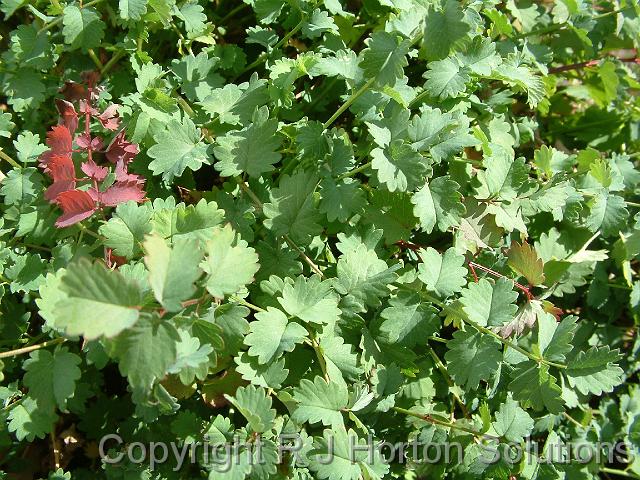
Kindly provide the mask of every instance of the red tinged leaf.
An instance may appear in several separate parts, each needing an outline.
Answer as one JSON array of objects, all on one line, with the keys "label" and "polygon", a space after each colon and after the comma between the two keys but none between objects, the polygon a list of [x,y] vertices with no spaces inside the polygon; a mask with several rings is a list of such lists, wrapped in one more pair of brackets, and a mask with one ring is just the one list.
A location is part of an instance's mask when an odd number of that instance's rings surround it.
[{"label": "red tinged leaf", "polygon": [[76,137],[76,144],[81,148],[87,150],[91,149],[93,151],[99,150],[103,147],[103,143],[102,138],[98,137],[91,137],[89,134],[83,133]]},{"label": "red tinged leaf", "polygon": [[55,223],[56,227],[61,228],[69,226],[79,222],[91,216],[97,209],[95,202],[87,192],[79,190],[71,190],[60,193],[56,198],[56,202],[63,211],[63,214],[59,217]]},{"label": "red tinged leaf", "polygon": [[54,155],[65,156],[70,157],[72,150],[72,137],[68,128],[64,125],[55,125],[47,134],[46,144],[51,148],[40,156],[40,164],[47,174],[49,170],[48,166]]},{"label": "red tinged leaf", "polygon": [[97,116],[100,112],[95,108],[87,103],[86,99],[84,99],[79,101],[79,111],[84,114],[88,113],[93,116]]},{"label": "red tinged leaf", "polygon": [[107,266],[111,269],[112,268],[118,267],[127,263],[127,258],[122,256],[118,256],[113,253],[113,249],[109,248],[105,248],[105,262]]},{"label": "red tinged leaf", "polygon": [[44,195],[45,199],[52,203],[57,202],[58,196],[64,192],[73,191],[76,185],[76,182],[72,180],[67,180],[63,181],[55,182],[49,186],[46,190]]},{"label": "red tinged leaf", "polygon": [[64,125],[55,125],[47,134],[47,144],[55,154],[69,154],[72,150],[72,136],[70,130]]},{"label": "red tinged leaf", "polygon": [[[114,206],[131,200],[140,203],[144,200],[146,194],[138,182],[133,181],[131,182],[117,182],[106,190],[105,192],[98,192],[99,202],[107,206]],[[95,195],[95,191],[91,193]]]},{"label": "red tinged leaf", "polygon": [[99,182],[105,179],[108,173],[108,169],[106,167],[98,166],[93,160],[81,163],[81,170],[89,177]]},{"label": "red tinged leaf", "polygon": [[78,118],[77,113],[74,106],[71,102],[65,100],[59,99],[55,99],[56,106],[61,118],[60,119],[60,123],[68,128],[68,130],[72,133],[76,131],[78,124]]},{"label": "red tinged leaf", "polygon": [[107,148],[106,153],[107,159],[113,163],[120,161],[127,165],[138,153],[139,151],[138,145],[130,142],[125,139],[125,133],[123,129],[115,136]]},{"label": "red tinged leaf", "polygon": [[91,88],[95,87],[97,83],[100,79],[100,73],[94,70],[88,70],[81,73],[81,78],[85,84],[87,84],[89,88]]},{"label": "red tinged leaf", "polygon": [[60,89],[60,93],[64,96],[67,101],[76,101],[82,99],[86,97],[86,88],[83,84],[72,81],[67,81],[64,86]]},{"label": "red tinged leaf", "polygon": [[126,164],[120,160],[116,165],[115,169],[116,179],[119,182],[136,182],[141,185],[145,184],[145,180],[141,176],[134,174],[128,173]]},{"label": "red tinged leaf", "polygon": [[120,121],[117,111],[120,105],[116,104],[112,104],[101,114],[97,116],[98,120],[100,121],[104,128],[114,131],[119,127]]},{"label": "red tinged leaf", "polygon": [[75,189],[76,184],[75,175],[75,167],[70,157],[62,155],[53,155],[48,165],[48,172],[54,181],[52,185],[47,188],[44,195],[47,200],[51,202],[55,202],[59,194],[66,191]]}]

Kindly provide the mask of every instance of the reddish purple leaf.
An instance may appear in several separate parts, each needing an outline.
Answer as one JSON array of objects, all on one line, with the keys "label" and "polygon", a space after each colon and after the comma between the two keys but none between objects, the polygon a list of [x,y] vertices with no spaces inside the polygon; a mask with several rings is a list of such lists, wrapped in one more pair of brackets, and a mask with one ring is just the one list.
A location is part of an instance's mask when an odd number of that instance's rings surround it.
[{"label": "reddish purple leaf", "polygon": [[68,128],[64,125],[55,125],[47,134],[47,138],[46,143],[51,149],[46,151],[40,156],[40,165],[46,173],[50,172],[48,166],[51,161],[53,156],[67,156],[71,160],[72,144],[72,137]]},{"label": "reddish purple leaf", "polygon": [[83,133],[76,136],[76,144],[81,148],[87,150],[91,149],[93,151],[100,150],[103,145],[102,138],[98,137],[91,137],[89,134]]},{"label": "reddish purple leaf", "polygon": [[70,132],[75,132],[77,128],[78,124],[78,118],[77,113],[73,104],[65,100],[59,99],[55,99],[57,109],[61,117],[60,122],[63,125],[67,127]]},{"label": "reddish purple leaf", "polygon": [[105,192],[97,192],[101,203],[107,206],[113,206],[131,200],[140,203],[144,200],[146,194],[138,182],[132,181],[134,182],[117,182],[106,190]]},{"label": "reddish purple leaf", "polygon": [[61,228],[69,226],[79,222],[91,216],[96,210],[96,205],[94,201],[87,192],[79,190],[71,190],[60,193],[56,198],[56,202],[63,211],[63,214],[59,217],[55,223],[56,227]]},{"label": "reddish purple leaf", "polygon": [[121,106],[117,104],[112,104],[101,114],[97,117],[105,129],[116,131],[120,123],[120,119],[118,116],[117,109]]},{"label": "reddish purple leaf", "polygon": [[122,161],[118,161],[115,168],[116,180],[120,182],[136,182],[143,186],[145,180],[141,176],[134,174],[128,173],[126,165]]},{"label": "reddish purple leaf", "polygon": [[99,112],[99,111],[87,102],[86,99],[83,99],[79,101],[79,111],[84,114],[88,113],[93,116],[98,116]]},{"label": "reddish purple leaf", "polygon": [[81,73],[81,78],[84,83],[87,84],[90,89],[96,86],[96,85],[100,78],[100,74],[98,71],[92,70],[88,70]]},{"label": "reddish purple leaf", "polygon": [[47,200],[51,202],[55,202],[58,195],[63,192],[74,189],[76,185],[74,164],[69,156],[59,155],[53,155],[48,165],[48,172],[53,180],[53,184],[47,188],[44,195]]},{"label": "reddish purple leaf", "polygon": [[59,195],[65,192],[72,191],[76,187],[76,182],[72,180],[61,181],[55,182],[48,187],[45,191],[44,195],[45,199],[52,203],[56,202]]},{"label": "reddish purple leaf", "polygon": [[125,133],[123,129],[115,136],[107,148],[106,153],[107,159],[113,163],[120,161],[127,165],[135,156],[139,151],[137,144],[132,143],[125,139]]},{"label": "reddish purple leaf", "polygon": [[108,169],[102,166],[98,166],[93,160],[91,160],[81,164],[81,170],[89,177],[99,182],[105,179],[108,173]]},{"label": "reddish purple leaf", "polygon": [[86,97],[86,88],[83,84],[72,81],[67,81],[64,86],[60,89],[60,93],[69,101],[76,101],[82,99]]},{"label": "reddish purple leaf", "polygon": [[50,147],[52,154],[70,154],[72,150],[72,136],[70,130],[64,125],[55,125],[47,134],[46,144]]}]

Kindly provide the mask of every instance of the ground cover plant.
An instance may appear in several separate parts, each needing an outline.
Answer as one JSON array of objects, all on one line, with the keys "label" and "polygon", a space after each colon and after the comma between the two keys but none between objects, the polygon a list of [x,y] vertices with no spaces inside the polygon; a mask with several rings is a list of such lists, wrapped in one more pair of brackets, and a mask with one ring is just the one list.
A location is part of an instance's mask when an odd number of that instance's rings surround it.
[{"label": "ground cover plant", "polygon": [[[637,1],[417,0],[143,0],[0,0],[0,381],[0,477],[10,479],[195,479],[543,479],[640,478],[640,400],[637,326],[640,319],[640,172],[637,168],[640,125],[640,7]],[[233,444],[239,455],[209,454],[204,444]],[[442,445],[455,445],[453,455],[436,457]],[[569,455],[554,453],[568,444]]]}]

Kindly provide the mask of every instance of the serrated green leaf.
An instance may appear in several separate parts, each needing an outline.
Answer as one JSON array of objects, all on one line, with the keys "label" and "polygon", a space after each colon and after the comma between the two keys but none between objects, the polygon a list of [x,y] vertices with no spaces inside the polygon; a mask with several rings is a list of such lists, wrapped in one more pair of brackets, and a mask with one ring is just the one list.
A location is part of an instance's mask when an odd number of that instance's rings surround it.
[{"label": "serrated green leaf", "polygon": [[144,236],[151,232],[152,226],[150,222],[153,212],[147,205],[139,205],[132,201],[120,204],[116,208],[115,213],[109,221],[100,226],[99,233],[105,237],[105,244],[112,249],[116,255],[123,256],[127,258],[131,258],[142,251],[141,246]]},{"label": "serrated green leaf", "polygon": [[513,302],[517,299],[518,295],[513,289],[513,282],[505,278],[500,278],[493,285],[487,280],[483,278],[476,283],[470,283],[468,287],[463,290],[461,300],[465,312],[471,320],[482,326],[500,326],[512,320],[517,310],[517,306]]},{"label": "serrated green leaf", "polygon": [[375,79],[376,86],[382,86],[386,85],[393,86],[396,82],[396,80],[402,78],[404,67],[408,65],[406,58],[409,46],[409,41],[401,38],[394,34],[382,31],[379,31],[372,34],[363,53],[363,58],[360,65],[364,72],[366,78]]},{"label": "serrated green leaf", "polygon": [[570,385],[585,395],[590,394],[600,395],[604,392],[611,392],[615,386],[619,385],[622,381],[623,370],[615,363],[622,357],[617,349],[611,350],[608,345],[601,347],[593,347],[586,351],[580,351],[570,364],[566,371]]},{"label": "serrated green leaf", "polygon": [[444,231],[460,222],[465,210],[459,190],[459,185],[447,176],[434,178],[431,182],[427,183],[418,191],[412,195],[411,202],[414,206],[413,213],[420,221],[420,226],[423,231],[431,233],[437,224],[439,230]]},{"label": "serrated green leaf", "polygon": [[46,434],[52,431],[54,424],[58,417],[53,410],[40,408],[37,402],[32,398],[26,397],[23,401],[12,409],[8,415],[8,430],[15,433],[19,441],[26,440],[31,442],[36,438],[44,438]]},{"label": "serrated green leaf", "polygon": [[432,291],[445,298],[456,292],[460,292],[466,283],[467,270],[464,266],[465,260],[463,256],[457,254],[453,247],[446,250],[442,255],[434,249],[430,247],[425,250],[421,250],[419,254],[422,261],[418,267],[418,276],[426,286],[428,290]]},{"label": "serrated green leaf", "polygon": [[401,292],[389,301],[389,307],[385,308],[379,315],[383,320],[379,327],[381,338],[391,345],[398,344],[411,348],[416,344],[426,341],[427,337],[434,334],[439,329],[439,323],[434,309],[422,301],[419,295],[407,292]]},{"label": "serrated green leaf", "polygon": [[210,164],[211,148],[202,142],[200,131],[189,118],[185,117],[181,123],[176,120],[170,120],[165,131],[154,136],[156,143],[146,152],[153,160],[148,164],[154,175],[161,175],[165,182],[170,183],[176,177],[181,177],[187,168],[194,171],[199,169],[204,164]]},{"label": "serrated green leaf", "polygon": [[320,217],[314,202],[313,194],[317,185],[317,179],[312,172],[300,172],[290,176],[284,174],[278,187],[270,191],[270,202],[263,205],[263,210],[266,217],[265,226],[279,236],[289,234],[294,240],[305,244],[309,243],[311,238],[322,231],[322,227],[317,223]]},{"label": "serrated green leaf", "polygon": [[458,385],[465,385],[472,390],[477,388],[481,380],[487,381],[493,377],[499,369],[502,356],[499,342],[493,338],[478,332],[474,333],[458,331],[447,344],[448,350],[445,356],[448,370]]},{"label": "serrated green leaf", "polygon": [[56,325],[64,330],[69,335],[81,335],[90,340],[103,336],[112,337],[124,330],[134,325],[140,316],[141,294],[138,286],[128,281],[117,272],[109,271],[102,265],[84,259],[70,265],[61,280],[61,288],[66,292],[67,296],[56,304],[58,311]]},{"label": "serrated green leaf", "polygon": [[424,33],[422,41],[422,46],[429,60],[437,60],[447,57],[454,45],[465,37],[470,29],[470,26],[466,23],[461,9],[459,3],[452,0],[446,1],[442,10],[430,10],[427,14],[424,25]]},{"label": "serrated green leaf", "polygon": [[520,407],[516,401],[509,397],[505,402],[501,404],[499,409],[495,416],[495,420],[492,425],[497,434],[509,442],[514,442],[519,443],[530,434],[534,426],[534,420]]},{"label": "serrated green leaf", "polygon": [[339,258],[337,266],[337,279],[335,287],[339,293],[346,296],[344,301],[354,306],[360,311],[364,311],[365,306],[380,306],[380,298],[388,294],[390,284],[395,280],[396,276],[394,272],[397,268],[389,267],[383,260],[379,259],[374,251],[368,249],[365,245],[361,244],[355,250],[348,252]]},{"label": "serrated green leaf", "polygon": [[313,276],[308,279],[300,275],[292,286],[290,283],[285,285],[282,291],[282,295],[278,300],[281,305],[288,314],[310,323],[334,325],[339,318],[341,311],[337,308],[338,300],[332,291],[330,282],[322,282],[318,276]]},{"label": "serrated green leaf", "polygon": [[261,364],[265,364],[271,361],[276,360],[285,352],[291,352],[295,347],[295,345],[304,341],[308,333],[306,329],[296,322],[288,321],[286,316],[279,310],[270,306],[266,311],[256,313],[256,321],[250,323],[250,329],[251,333],[245,337],[244,343],[250,347],[248,353],[253,356],[256,356]]},{"label": "serrated green leaf", "polygon": [[464,67],[460,66],[457,60],[453,58],[445,58],[447,59],[432,62],[424,76],[426,80],[424,88],[431,96],[442,100],[451,97],[455,97],[466,90],[466,83],[470,81],[470,78]]},{"label": "serrated green leaf", "polygon": [[155,381],[162,378],[176,359],[176,345],[180,341],[180,337],[174,326],[157,318],[144,316],[136,324],[111,341],[108,348],[109,355],[117,360],[120,372],[127,377],[129,383],[134,389],[146,393],[150,391]]},{"label": "serrated green leaf", "polygon": [[62,410],[66,411],[67,400],[74,395],[77,381],[81,377],[81,372],[78,366],[81,362],[81,358],[64,348],[60,348],[51,353],[45,350],[38,350],[30,354],[30,358],[24,362],[23,368],[26,372],[23,379],[24,383],[29,389],[29,396],[35,399],[40,409],[47,410],[55,410],[56,406]]},{"label": "serrated green leaf", "polygon": [[250,385],[249,386],[238,388],[234,396],[225,396],[239,411],[247,420],[252,430],[257,433],[267,432],[271,427],[276,417],[276,411],[271,409],[272,401],[270,397],[266,395],[264,389]]},{"label": "serrated green leaf", "polygon": [[259,268],[258,257],[253,248],[248,247],[246,242],[239,237],[228,224],[223,228],[215,230],[206,246],[206,256],[200,266],[207,274],[206,287],[210,294],[221,299],[226,295],[235,293],[244,286],[252,281],[253,277]]},{"label": "serrated green leaf", "polygon": [[544,364],[538,364],[532,361],[527,361],[517,365],[512,375],[513,380],[510,382],[508,387],[513,393],[514,398],[519,401],[523,406],[532,408],[537,411],[545,409],[551,413],[558,414],[564,410],[564,401],[561,396],[562,389],[558,386],[556,378],[549,373],[549,367]]},{"label": "serrated green leaf", "polygon": [[377,175],[380,182],[386,185],[389,191],[410,191],[414,189],[418,186],[423,175],[427,173],[427,168],[420,154],[414,151],[410,146],[399,141],[390,143],[389,147],[384,149],[376,148],[371,152],[372,160],[371,167],[377,171]]},{"label": "serrated green leaf", "polygon": [[147,0],[119,0],[119,9],[121,18],[128,20],[140,20],[141,16],[145,14],[147,10]]},{"label": "serrated green leaf", "polygon": [[233,131],[217,139],[217,145],[213,151],[218,161],[215,165],[216,169],[220,171],[222,176],[236,176],[245,172],[251,177],[259,177],[264,173],[270,172],[274,169],[273,165],[280,160],[281,155],[276,152],[281,142],[276,134],[278,127],[278,120],[269,120],[269,111],[267,107],[261,107],[254,115],[252,123],[240,131]]},{"label": "serrated green leaf", "polygon": [[76,49],[80,48],[84,51],[99,46],[104,34],[104,30],[105,26],[95,9],[91,8],[80,8],[74,5],[70,5],[64,8],[63,25],[64,25],[62,30],[66,43],[70,45],[72,49]]},{"label": "serrated green leaf", "polygon": [[169,247],[164,239],[156,235],[150,235],[145,239],[144,246],[146,254],[145,263],[149,272],[149,282],[156,298],[168,312],[178,311],[183,308],[181,302],[190,298],[196,290],[194,283],[201,275],[203,271],[198,267],[203,255],[197,240],[181,239],[176,240],[173,246]]},{"label": "serrated green leaf", "polygon": [[320,422],[326,426],[330,426],[337,428],[344,425],[343,417],[341,411],[348,405],[348,394],[346,386],[334,382],[327,383],[322,377],[316,377],[313,381],[306,379],[301,380],[299,387],[296,387],[293,392],[293,398],[298,404],[292,415],[292,420],[299,423],[308,422],[312,424]]}]

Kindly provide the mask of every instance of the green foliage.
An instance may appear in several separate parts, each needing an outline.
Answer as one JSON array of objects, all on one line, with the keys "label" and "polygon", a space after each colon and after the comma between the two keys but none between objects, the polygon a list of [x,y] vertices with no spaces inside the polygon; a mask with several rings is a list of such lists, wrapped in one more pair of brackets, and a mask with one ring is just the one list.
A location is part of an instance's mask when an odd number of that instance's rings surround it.
[{"label": "green foliage", "polygon": [[[636,2],[393,0],[339,1],[205,0],[0,1],[0,424],[0,478],[109,479],[357,480],[438,478],[511,480],[640,478],[640,390],[639,386],[640,256],[639,88],[640,8]],[[125,458],[135,443],[165,442],[188,455],[180,469],[172,458],[154,465]],[[627,455],[610,462],[606,455],[547,462],[559,442],[600,448],[597,443],[624,446]],[[188,453],[189,447],[203,441],[241,443],[226,472],[209,456]],[[454,444],[453,455],[427,462],[409,446],[387,463],[388,446],[415,440],[433,445]],[[116,465],[100,461],[95,450],[104,434],[120,434],[123,444],[109,443],[111,456],[125,455]],[[514,445],[537,446],[517,461],[507,455],[486,463],[494,451],[514,453]],[[279,455],[280,442],[289,438],[300,450]]]}]

